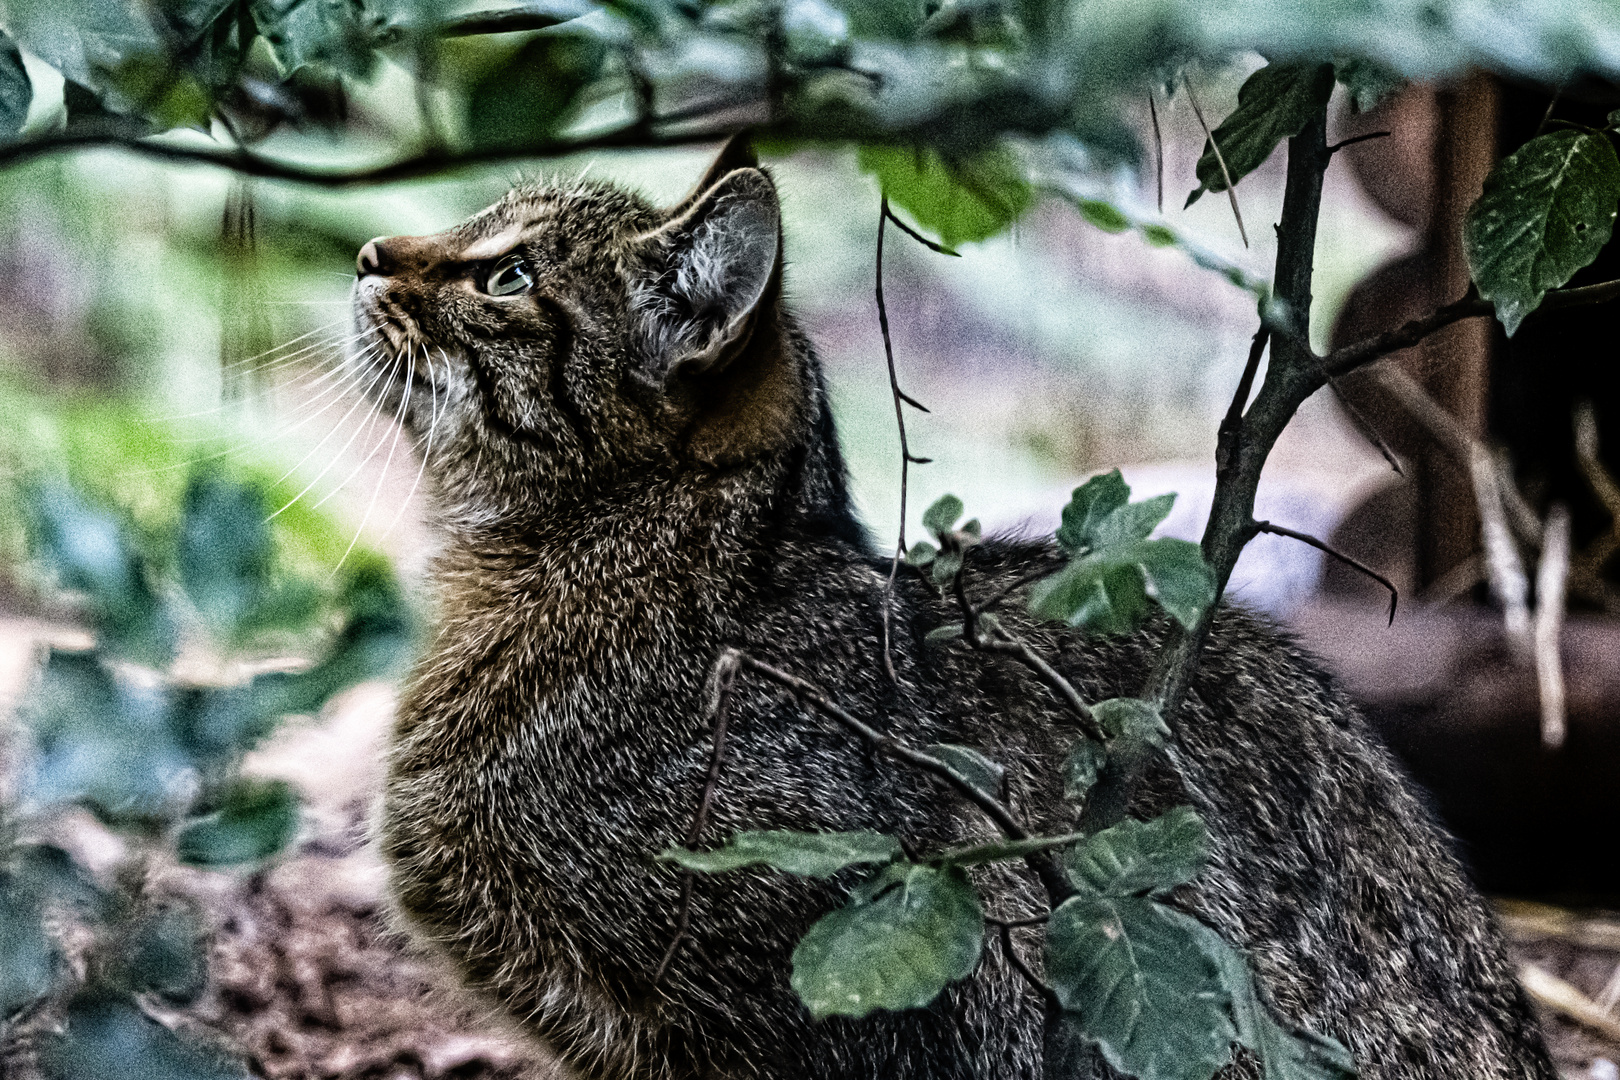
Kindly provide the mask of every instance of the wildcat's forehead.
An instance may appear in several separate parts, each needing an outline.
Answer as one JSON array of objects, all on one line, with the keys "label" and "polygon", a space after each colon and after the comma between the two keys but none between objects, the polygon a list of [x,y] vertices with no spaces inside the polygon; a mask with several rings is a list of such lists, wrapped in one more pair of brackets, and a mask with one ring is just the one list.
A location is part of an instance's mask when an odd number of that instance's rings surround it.
[{"label": "wildcat's forehead", "polygon": [[554,240],[566,237],[571,247],[598,245],[653,228],[658,220],[658,212],[644,200],[627,191],[603,183],[578,183],[566,186],[554,184],[526,184],[515,187],[502,198],[452,231],[454,236],[463,243],[462,259],[475,260],[495,257],[518,245],[548,237]]}]

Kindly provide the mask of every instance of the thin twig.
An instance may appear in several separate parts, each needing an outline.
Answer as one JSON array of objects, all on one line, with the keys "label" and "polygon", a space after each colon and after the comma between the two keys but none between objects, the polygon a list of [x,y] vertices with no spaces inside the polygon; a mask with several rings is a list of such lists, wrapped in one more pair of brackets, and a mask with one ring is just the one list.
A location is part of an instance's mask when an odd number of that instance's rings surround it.
[{"label": "thin twig", "polygon": [[963,622],[963,638],[973,650],[1011,656],[1033,671],[1076,714],[1088,736],[1105,743],[1107,737],[1088,704],[1072,683],[1053,667],[1023,640],[1003,632],[999,639],[985,634],[980,617],[982,610],[968,602],[965,588],[966,552],[962,552],[963,559],[954,576],[953,587]]},{"label": "thin twig", "polygon": [[1360,410],[1344,391],[1338,379],[1323,372],[1329,387],[1349,417],[1353,426],[1379,453],[1397,475],[1404,475],[1404,471],[1397,457],[1373,424]]},{"label": "thin twig", "polygon": [[1352,145],[1378,138],[1391,136],[1392,132],[1388,131],[1377,131],[1363,134],[1346,139],[1327,147],[1327,151],[1330,155]]},{"label": "thin twig", "polygon": [[1575,409],[1573,419],[1575,448],[1579,465],[1589,486],[1611,518],[1609,530],[1590,545],[1582,555],[1583,563],[1595,573],[1620,549],[1620,488],[1601,460],[1599,436],[1595,413],[1590,401],[1583,401]]},{"label": "thin twig", "polygon": [[[709,817],[724,761],[730,710],[740,654],[736,650],[727,649],[720,655],[709,678],[713,687],[712,708],[714,717],[713,742],[709,766],[700,800],[685,839],[685,847],[692,848],[699,842]],[[652,979],[655,988],[659,985],[688,933],[695,878],[693,871],[684,871],[676,931]]]},{"label": "thin twig", "polygon": [[1544,543],[1536,580],[1536,612],[1534,630],[1535,659],[1541,703],[1541,738],[1544,749],[1555,750],[1563,745],[1567,733],[1566,700],[1560,649],[1560,633],[1563,620],[1570,559],[1570,514],[1562,504],[1555,504],[1550,509],[1544,528]]},{"label": "thin twig", "polygon": [[[941,780],[985,813],[1009,840],[1027,839],[1031,834],[1012,809],[944,763],[866,724],[834,701],[812,683],[743,653],[738,653],[739,664],[788,688],[800,701],[841,725],[868,743],[876,750]],[[1073,893],[1073,888],[1048,850],[1025,855],[1024,861],[1047,891],[1049,903],[1055,907]]]},{"label": "thin twig", "polygon": [[981,615],[991,611],[1015,591],[1053,573],[1050,567],[1038,567],[1015,577],[1012,581],[998,588],[974,606],[975,614]]},{"label": "thin twig", "polygon": [[1543,115],[1532,137],[1533,139],[1542,135],[1552,118],[1553,113],[1562,95],[1563,86],[1559,85],[1555,90]]},{"label": "thin twig", "polygon": [[1312,535],[1276,525],[1268,521],[1257,521],[1254,525],[1254,532],[1271,534],[1297,540],[1317,549],[1373,579],[1390,591],[1390,601],[1387,622],[1392,625],[1395,615],[1399,597],[1397,588],[1389,579],[1358,560],[1334,548]]},{"label": "thin twig", "polygon": [[883,592],[882,631],[882,656],[885,672],[892,683],[899,683],[892,656],[892,615],[895,583],[900,563],[906,552],[906,523],[910,464],[929,464],[931,459],[915,456],[909,448],[902,403],[909,404],[926,413],[927,407],[903,392],[899,386],[883,287],[883,257],[886,224],[891,221],[909,235],[933,250],[946,254],[957,254],[919,235],[892,213],[886,195],[880,198],[880,219],[876,245],[875,272],[875,294],[890,386],[901,448],[901,477],[898,539]]},{"label": "thin twig", "polygon": [[1055,990],[1035,974],[1025,963],[1014,948],[1011,936],[1011,925],[1007,923],[999,923],[999,934],[1004,952],[1010,964],[1041,996],[1050,1009],[1056,1009],[1061,1007]]},{"label": "thin twig", "polygon": [[1245,248],[1250,247],[1235,191],[1235,184],[1213,133],[1206,121],[1185,71],[1183,77],[1189,101],[1199,122],[1205,133],[1221,171],[1232,210]]},{"label": "thin twig", "polygon": [[1148,101],[1154,136],[1157,183],[1157,205],[1158,213],[1162,216],[1164,212],[1164,152],[1162,134],[1151,87],[1148,93]]},{"label": "thin twig", "polygon": [[[1397,329],[1381,333],[1333,350],[1321,360],[1324,374],[1337,377],[1382,357],[1416,345],[1435,332],[1465,318],[1491,316],[1496,312],[1491,302],[1480,297],[1475,287],[1471,285],[1463,297],[1422,318],[1409,321]],[[1541,304],[1527,319],[1536,318],[1548,312],[1620,299],[1620,279],[1577,288],[1553,290],[1547,293]]]},{"label": "thin twig", "polygon": [[960,253],[928,238],[909,226],[890,209],[885,195],[883,202],[883,212],[885,217],[913,239],[937,253],[960,258]]},{"label": "thin twig", "polygon": [[1534,644],[1528,602],[1528,580],[1502,506],[1501,484],[1489,454],[1482,446],[1474,444],[1468,459],[1468,468],[1480,517],[1487,577],[1492,592],[1503,609],[1504,628],[1510,643],[1521,659],[1533,658]]},{"label": "thin twig", "polygon": [[1050,918],[1050,912],[1035,916],[1016,919],[1001,919],[986,915],[983,920],[990,925],[1015,929],[1032,927],[1046,924]]}]

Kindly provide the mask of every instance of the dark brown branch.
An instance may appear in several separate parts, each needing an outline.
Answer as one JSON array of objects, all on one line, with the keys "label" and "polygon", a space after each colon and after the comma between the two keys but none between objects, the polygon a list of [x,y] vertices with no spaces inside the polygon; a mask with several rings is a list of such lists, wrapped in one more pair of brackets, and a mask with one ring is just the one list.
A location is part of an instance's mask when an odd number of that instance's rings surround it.
[{"label": "dark brown branch", "polygon": [[1160,215],[1164,213],[1164,154],[1162,133],[1151,88],[1148,93],[1148,101],[1154,136],[1157,188],[1157,208]]},{"label": "dark brown branch", "polygon": [[107,133],[62,135],[24,140],[0,146],[0,170],[48,155],[94,149],[119,149],[165,163],[216,166],[246,176],[287,181],[334,189],[384,184],[419,179],[470,167],[521,160],[556,158],[586,150],[629,148],[674,147],[713,142],[734,133],[733,126],[650,135],[640,120],[590,136],[527,146],[503,147],[457,154],[425,152],[383,165],[350,170],[311,169],[240,149],[215,149],[124,137]]},{"label": "dark brown branch", "polygon": [[[692,849],[700,840],[708,819],[724,762],[729,717],[735,680],[739,667],[739,653],[729,649],[720,654],[711,676],[715,687],[713,742],[709,766],[699,803],[685,839],[685,846]],[[689,929],[695,874],[689,870],[684,872],[675,933],[653,976],[653,987],[659,985],[688,933]]]},{"label": "dark brown branch", "polygon": [[1297,540],[1319,550],[1376,581],[1390,592],[1388,622],[1392,624],[1398,602],[1398,590],[1390,580],[1358,560],[1337,550],[1314,536],[1276,525],[1268,521],[1257,521],[1252,528],[1255,533],[1267,533]]},{"label": "dark brown branch", "polygon": [[1235,191],[1235,183],[1212,131],[1207,123],[1191,86],[1190,80],[1184,72],[1183,77],[1188,99],[1201,126],[1205,133],[1220,168],[1233,213],[1245,248],[1250,247]]},{"label": "dark brown branch", "polygon": [[[1382,357],[1416,345],[1433,333],[1465,318],[1495,315],[1494,305],[1478,295],[1473,285],[1462,298],[1422,318],[1409,321],[1400,327],[1333,350],[1321,361],[1325,375],[1338,377]],[[1547,292],[1540,306],[1526,319],[1538,317],[1548,312],[1620,299],[1620,279],[1580,287]]]},{"label": "dark brown branch", "polygon": [[1327,151],[1330,155],[1355,144],[1391,135],[1391,131],[1376,131],[1355,136],[1341,141],[1328,147]]},{"label": "dark brown branch", "polygon": [[[1031,834],[1010,808],[957,773],[942,762],[866,724],[827,696],[816,685],[739,651],[737,660],[743,667],[765,676],[792,691],[798,699],[839,724],[882,753],[941,780],[985,813],[1008,839],[1027,839]],[[1026,856],[1025,861],[1047,890],[1050,903],[1055,906],[1073,892],[1050,852],[1043,851]]]},{"label": "dark brown branch", "polygon": [[949,248],[924,236],[895,215],[889,207],[885,196],[883,202],[883,212],[886,218],[917,242],[940,254],[956,257],[960,257],[960,253]]},{"label": "dark brown branch", "polygon": [[909,466],[913,460],[906,432],[902,400],[893,353],[891,334],[883,288],[883,258],[886,224],[892,217],[885,194],[880,200],[880,216],[876,242],[875,295],[901,450],[900,514],[897,540],[882,598],[882,659],[885,671],[891,683],[897,684],[899,680],[892,659],[892,615],[895,583],[900,563],[907,550],[905,535],[909,478]]},{"label": "dark brown branch", "polygon": [[1235,453],[1235,445],[1241,434],[1243,412],[1247,405],[1259,367],[1271,333],[1270,327],[1263,323],[1253,336],[1247,360],[1227,412],[1218,428],[1216,457],[1218,470]]},{"label": "dark brown branch", "polygon": [[1050,1011],[1061,1011],[1061,1005],[1054,990],[1030,969],[1015,950],[1011,937],[1011,924],[1003,922],[999,924],[999,935],[1004,952],[1010,964],[1042,998]]},{"label": "dark brown branch", "polygon": [[965,589],[966,551],[954,577],[954,590],[963,621],[963,638],[973,650],[1011,656],[1033,671],[1077,716],[1088,736],[1099,741],[1107,740],[1090,707],[1072,684],[1024,641],[1004,634],[1002,638],[986,636],[980,617],[982,610],[968,602]]}]

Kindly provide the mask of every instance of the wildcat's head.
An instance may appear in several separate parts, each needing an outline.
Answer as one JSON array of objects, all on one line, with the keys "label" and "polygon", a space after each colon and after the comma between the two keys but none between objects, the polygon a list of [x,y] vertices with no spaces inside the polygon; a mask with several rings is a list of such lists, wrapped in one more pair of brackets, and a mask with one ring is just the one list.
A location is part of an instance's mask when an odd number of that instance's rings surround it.
[{"label": "wildcat's head", "polygon": [[826,410],[815,361],[780,304],[782,261],[780,214],[775,188],[745,145],[734,140],[687,199],[663,212],[609,185],[522,186],[455,229],[429,236],[380,238],[365,245],[359,256],[353,308],[363,344],[351,360],[382,406],[399,410],[427,456],[451,522],[516,524],[565,500],[587,499],[629,478],[715,476],[780,457],[812,440]]}]

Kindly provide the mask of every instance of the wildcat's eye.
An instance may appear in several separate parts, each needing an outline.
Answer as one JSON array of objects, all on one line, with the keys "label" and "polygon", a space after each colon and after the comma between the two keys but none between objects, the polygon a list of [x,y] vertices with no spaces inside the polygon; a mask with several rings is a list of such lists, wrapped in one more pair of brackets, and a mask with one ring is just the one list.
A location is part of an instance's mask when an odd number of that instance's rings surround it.
[{"label": "wildcat's eye", "polygon": [[535,283],[529,264],[522,256],[514,253],[503,257],[493,265],[484,283],[484,291],[493,296],[511,296],[532,290]]}]

